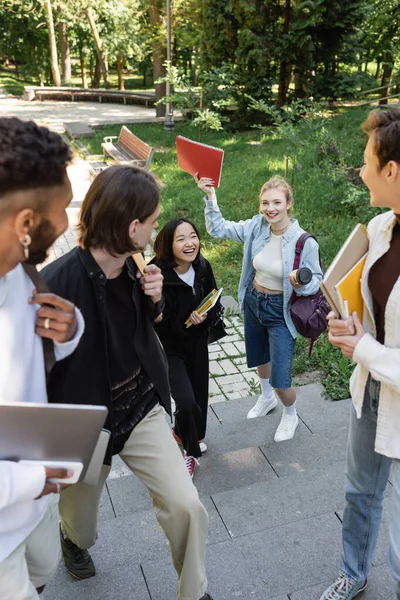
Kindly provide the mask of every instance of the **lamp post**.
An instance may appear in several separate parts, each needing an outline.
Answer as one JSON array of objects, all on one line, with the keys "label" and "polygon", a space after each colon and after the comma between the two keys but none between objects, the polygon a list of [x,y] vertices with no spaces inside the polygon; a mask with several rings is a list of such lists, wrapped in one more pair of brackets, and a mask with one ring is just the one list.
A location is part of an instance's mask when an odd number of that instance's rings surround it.
[{"label": "lamp post", "polygon": [[[167,0],[167,63],[169,67],[171,64],[171,0]],[[171,131],[174,129],[173,108],[172,103],[168,102],[166,106],[166,114],[164,122],[164,129],[167,131]],[[168,98],[171,94],[171,84],[169,80],[167,80],[166,85],[166,94]]]}]

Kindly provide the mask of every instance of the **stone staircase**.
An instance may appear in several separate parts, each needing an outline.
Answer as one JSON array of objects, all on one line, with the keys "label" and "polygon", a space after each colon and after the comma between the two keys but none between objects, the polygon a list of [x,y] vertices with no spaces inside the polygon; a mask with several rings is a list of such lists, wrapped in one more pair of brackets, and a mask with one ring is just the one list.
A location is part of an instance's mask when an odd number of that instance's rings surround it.
[{"label": "stone staircase", "polygon": [[[215,600],[318,600],[323,590],[337,576],[341,547],[341,523],[347,430],[350,401],[334,402],[322,397],[323,388],[316,383],[298,388],[298,411],[301,421],[294,440],[278,444],[273,442],[273,435],[280,419],[280,409],[276,409],[266,417],[247,421],[245,415],[254,402],[254,397],[225,401],[210,406],[207,437],[208,449],[196,471],[194,481],[210,516],[207,558],[209,589]],[[147,492],[136,479],[117,458],[102,498],[99,538],[92,552],[97,568],[97,577],[81,582],[73,581],[61,564],[53,581],[46,590],[45,600],[173,600],[176,596],[176,576],[172,565],[167,542],[154,516]],[[382,526],[368,588],[360,600],[395,600],[394,586],[386,564],[391,485],[388,485]]]}]

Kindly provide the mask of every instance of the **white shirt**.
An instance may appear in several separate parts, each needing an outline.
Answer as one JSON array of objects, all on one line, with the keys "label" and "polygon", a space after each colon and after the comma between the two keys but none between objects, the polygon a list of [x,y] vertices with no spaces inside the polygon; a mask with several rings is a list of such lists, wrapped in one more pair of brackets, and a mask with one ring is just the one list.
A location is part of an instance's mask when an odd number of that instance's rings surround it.
[{"label": "white shirt", "polygon": [[195,276],[195,271],[192,265],[191,264],[187,272],[183,274],[179,273],[175,271],[180,278],[182,280],[188,285],[192,287],[194,286]]},{"label": "white shirt", "polygon": [[377,420],[375,451],[379,454],[396,459],[400,459],[400,278],[395,283],[388,299],[385,311],[385,344],[380,344],[375,338],[376,334],[372,298],[368,285],[368,278],[370,270],[374,263],[389,250],[393,228],[396,223],[396,218],[392,210],[375,217],[368,225],[368,231],[370,242],[368,255],[363,271],[361,288],[364,301],[363,326],[366,333],[354,348],[353,359],[357,364],[350,381],[350,388],[353,402],[359,418],[361,417],[366,383],[370,372],[374,379],[381,382]]},{"label": "white shirt", "polygon": [[[35,331],[36,316],[38,305],[27,304],[34,286],[22,267],[20,264],[0,280],[0,403],[26,402],[47,403],[46,383],[42,341]],[[0,562],[4,560],[36,527],[44,515],[50,496],[46,496],[38,500],[33,500],[42,492],[45,482],[45,472],[43,467],[22,466],[14,462],[0,461]],[[60,360],[71,354],[77,346],[84,329],[84,322],[80,311],[76,309],[78,328],[73,340],[62,344],[55,342],[54,347],[56,360]]]},{"label": "white shirt", "polygon": [[282,236],[277,236],[271,232],[271,238],[259,253],[254,256],[253,261],[253,266],[256,271],[255,277],[255,281],[263,287],[272,290],[279,291],[283,291],[283,280],[284,274],[282,252]]}]

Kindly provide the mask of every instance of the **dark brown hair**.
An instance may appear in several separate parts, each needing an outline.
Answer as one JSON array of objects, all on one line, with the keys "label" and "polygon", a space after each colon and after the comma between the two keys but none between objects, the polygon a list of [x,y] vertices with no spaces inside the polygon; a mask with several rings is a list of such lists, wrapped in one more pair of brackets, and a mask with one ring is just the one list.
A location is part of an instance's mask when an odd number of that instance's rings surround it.
[{"label": "dark brown hair", "polygon": [[374,146],[375,152],[378,158],[381,170],[390,160],[400,163],[400,109],[391,109],[389,110],[374,110],[370,112],[363,126],[363,131],[367,133],[369,137],[373,136]]},{"label": "dark brown hair", "polygon": [[78,228],[79,232],[78,241],[82,248],[98,247],[103,248],[113,256],[132,252],[136,250],[129,236],[129,225],[137,218],[141,223],[154,213],[159,203],[159,190],[153,177],[147,172],[136,167],[117,165],[108,168],[101,172],[95,179],[89,189],[82,204]]},{"label": "dark brown hair", "polygon": [[[174,219],[170,221],[161,229],[156,238],[154,244],[154,249],[157,263],[162,270],[170,270],[177,266],[173,252],[173,244],[175,232],[179,225],[183,223],[187,223],[192,226],[200,242],[199,233],[194,223],[186,218],[181,218],[179,219]],[[199,260],[200,252],[200,245],[199,247],[199,251],[194,261],[194,265]]]}]

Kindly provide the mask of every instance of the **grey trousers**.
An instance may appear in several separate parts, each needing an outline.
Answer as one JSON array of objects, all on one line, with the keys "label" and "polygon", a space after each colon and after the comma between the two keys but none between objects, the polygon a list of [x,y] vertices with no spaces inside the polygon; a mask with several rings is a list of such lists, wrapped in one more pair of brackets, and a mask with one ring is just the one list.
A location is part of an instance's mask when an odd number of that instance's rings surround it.
[{"label": "grey trousers", "polygon": [[[189,475],[180,451],[166,422],[164,409],[158,405],[134,429],[119,456],[148,489],[157,519],[169,541],[173,562],[179,578],[177,589],[177,600],[199,600],[206,591],[207,585],[205,570],[205,549],[208,524],[208,516]],[[63,532],[80,548],[88,548],[95,544],[97,535],[99,502],[103,487],[111,468],[104,465],[97,486],[79,483],[64,490],[60,496],[60,518]]]}]

